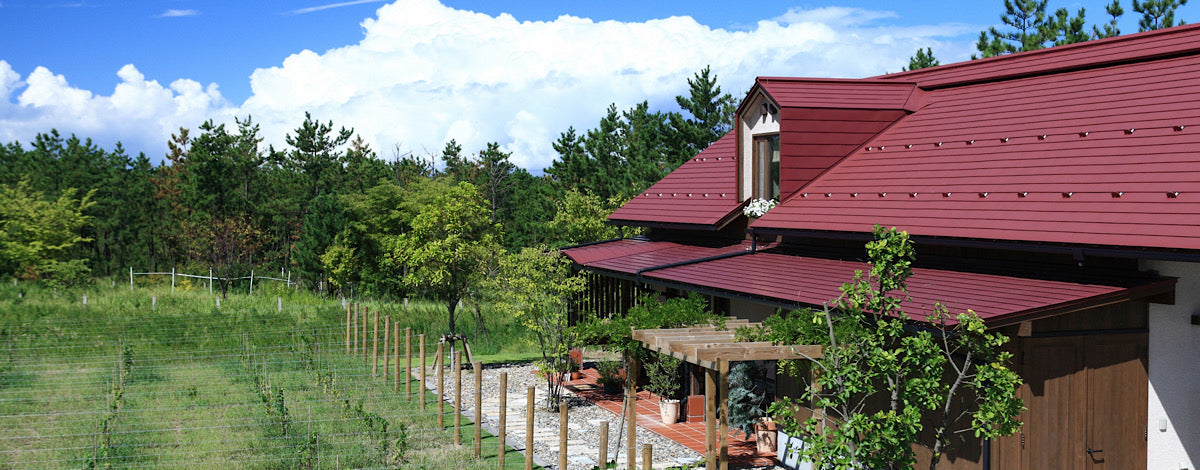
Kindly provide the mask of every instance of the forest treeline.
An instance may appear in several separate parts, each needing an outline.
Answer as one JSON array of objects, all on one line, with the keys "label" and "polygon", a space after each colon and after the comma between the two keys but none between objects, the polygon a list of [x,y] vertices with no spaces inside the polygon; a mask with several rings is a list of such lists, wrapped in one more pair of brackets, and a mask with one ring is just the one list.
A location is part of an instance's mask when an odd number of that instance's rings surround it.
[{"label": "forest treeline", "polygon": [[[328,292],[353,286],[361,293],[396,297],[437,282],[405,282],[418,270],[464,255],[457,250],[475,250],[473,257],[484,259],[528,247],[552,247],[615,236],[616,229],[603,223],[605,215],[720,137],[730,128],[735,100],[721,90],[707,66],[687,81],[688,93],[677,97],[679,111],[651,111],[646,101],[622,111],[612,104],[593,130],[567,129],[553,145],[559,155],[541,176],[516,166],[496,142],[471,152],[451,139],[439,153],[422,155],[395,151],[383,157],[352,130],[307,114],[280,148],[265,144],[251,115],[229,125],[206,122],[195,129],[180,128],[168,142],[169,152],[160,163],[144,154],[130,155],[120,144],[103,150],[89,139],[48,130],[27,144],[13,142],[0,146],[0,275],[64,285],[135,270],[204,272],[211,268],[218,276],[287,271],[307,287]],[[430,280],[454,274],[452,269],[429,273]]]}]

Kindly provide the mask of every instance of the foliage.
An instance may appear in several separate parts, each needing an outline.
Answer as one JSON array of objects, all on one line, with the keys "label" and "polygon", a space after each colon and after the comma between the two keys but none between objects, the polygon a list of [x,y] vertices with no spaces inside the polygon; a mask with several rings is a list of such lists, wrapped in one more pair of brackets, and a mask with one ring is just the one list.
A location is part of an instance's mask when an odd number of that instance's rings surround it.
[{"label": "foliage", "polygon": [[597,365],[597,371],[599,375],[597,382],[600,386],[611,385],[620,385],[625,381],[620,377],[621,362],[612,360],[600,361]]},{"label": "foliage", "polygon": [[57,198],[48,199],[39,191],[31,189],[29,179],[23,179],[14,185],[0,185],[0,273],[12,274],[24,279],[38,279],[42,269],[55,269],[56,263],[68,261],[72,250],[77,244],[90,240],[81,235],[81,230],[92,218],[84,214],[93,204],[90,192],[81,198],[75,198],[75,189],[65,189]]},{"label": "foliage", "polygon": [[450,335],[455,333],[455,314],[459,302],[477,290],[484,276],[482,270],[485,261],[495,258],[500,250],[495,226],[489,223],[488,211],[475,186],[466,182],[460,183],[419,208],[412,220],[410,230],[388,239],[387,253],[404,267],[402,279],[405,285],[431,298],[443,301],[448,308]]},{"label": "foliage", "polygon": [[1110,19],[1108,23],[1104,25],[1102,30],[1099,26],[1093,26],[1093,38],[1100,39],[1118,36],[1121,34],[1117,24],[1120,18],[1124,14],[1124,10],[1120,4],[1120,0],[1112,0],[1112,3],[1106,6],[1106,11],[1109,15]]},{"label": "foliage", "polygon": [[568,190],[558,204],[556,215],[547,226],[554,244],[560,246],[603,240],[617,237],[619,233],[617,228],[606,223],[607,216],[625,201],[619,197],[604,200],[599,197]]},{"label": "foliage", "polygon": [[332,286],[340,290],[345,289],[354,281],[358,266],[356,262],[355,249],[342,243],[336,243],[332,245],[321,255],[320,260],[324,269],[328,274],[328,278]]},{"label": "foliage", "polygon": [[655,354],[656,361],[648,362],[645,366],[649,381],[647,390],[666,399],[679,399],[678,393],[681,388],[681,375],[682,360],[666,354]]},{"label": "foliage", "polygon": [[519,252],[501,257],[498,275],[488,280],[489,291],[495,293],[495,308],[499,314],[518,319],[535,337],[542,356],[539,367],[543,371],[556,373],[546,375],[548,406],[552,409],[556,407],[561,397],[561,382],[557,379],[570,369],[569,350],[573,342],[573,333],[568,324],[568,315],[572,299],[584,290],[585,280],[580,274],[571,274],[572,262],[557,252],[531,248],[525,248]]},{"label": "foliage", "polygon": [[1056,45],[1061,45],[1085,41],[1091,38],[1083,32],[1085,11],[1082,7],[1073,18],[1067,9],[1061,8],[1052,14],[1047,14],[1047,0],[1004,0],[1005,12],[1001,16],[1001,21],[1008,29],[1003,31],[993,27],[981,32],[976,45],[982,57],[990,57],[998,55],[1035,50]]},{"label": "foliage", "polygon": [[[977,315],[970,311],[952,316],[941,306],[929,319],[929,328],[908,328],[908,317],[900,305],[907,298],[906,281],[911,274],[914,254],[906,233],[876,227],[875,240],[866,244],[872,270],[859,274],[842,288],[843,294],[822,310],[803,310],[792,319],[768,319],[763,329],[742,332],[739,338],[824,345],[824,357],[812,362],[814,377],[804,397],[827,414],[797,424],[791,415],[799,403],[785,399],[771,408],[777,422],[788,433],[809,435],[804,455],[825,468],[911,468],[915,458],[912,447],[923,429],[932,429],[933,468],[963,430],[973,431],[975,438],[987,439],[1013,433],[1020,424],[1016,418],[1023,406],[1015,394],[1022,380],[1009,366],[1011,354],[1001,349],[1007,338],[997,333],[989,333]],[[965,405],[962,415],[952,413],[952,406]],[[803,368],[793,366],[786,371],[796,376]]]},{"label": "foliage", "polygon": [[1134,11],[1143,15],[1139,22],[1139,31],[1141,32],[1171,27],[1185,24],[1181,21],[1176,21],[1175,16],[1175,12],[1178,8],[1187,4],[1187,0],[1133,0],[1132,7]]},{"label": "foliage", "polygon": [[610,350],[623,352],[627,356],[637,354],[641,348],[640,343],[632,338],[632,329],[677,328],[705,324],[713,325],[719,329],[724,329],[724,318],[710,312],[705,299],[696,293],[690,293],[685,297],[678,297],[660,301],[649,295],[638,298],[636,305],[629,309],[625,316],[606,319],[591,317],[582,319],[573,327],[582,345],[601,345]]},{"label": "foliage", "polygon": [[934,56],[930,47],[926,47],[924,50],[918,48],[914,56],[911,57],[908,66],[903,69],[904,71],[908,71],[937,66],[941,64],[939,62]]},{"label": "foliage", "polygon": [[749,362],[737,362],[730,370],[728,378],[729,383],[728,402],[728,421],[730,426],[743,432],[747,440],[753,434],[755,425],[762,417],[766,416],[769,393],[765,386],[766,381],[760,368]]}]

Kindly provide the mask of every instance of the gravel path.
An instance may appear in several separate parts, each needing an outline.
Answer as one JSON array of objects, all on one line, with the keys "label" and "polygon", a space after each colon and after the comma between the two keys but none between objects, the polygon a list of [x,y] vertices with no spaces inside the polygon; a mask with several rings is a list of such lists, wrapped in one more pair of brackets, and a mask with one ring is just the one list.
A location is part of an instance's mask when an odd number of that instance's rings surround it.
[{"label": "gravel path", "polygon": [[[497,435],[499,410],[500,372],[507,372],[507,441],[510,446],[523,452],[525,448],[525,412],[528,386],[535,387],[534,461],[544,468],[557,470],[559,443],[559,413],[545,410],[546,396],[546,385],[544,380],[534,374],[535,367],[527,363],[484,367],[481,392],[484,429]],[[587,470],[597,465],[600,422],[607,420],[609,429],[609,460],[616,458],[620,469],[626,463],[622,417],[601,408],[565,389],[563,393],[569,404],[568,419],[568,470]],[[648,443],[653,446],[654,469],[696,464],[703,456],[699,453],[655,433],[639,427],[637,431],[638,446]],[[470,417],[474,417],[474,373],[467,367],[463,374],[463,413]],[[447,373],[444,399],[453,403],[453,378]],[[426,378],[426,386],[431,390],[437,390],[436,374]]]}]

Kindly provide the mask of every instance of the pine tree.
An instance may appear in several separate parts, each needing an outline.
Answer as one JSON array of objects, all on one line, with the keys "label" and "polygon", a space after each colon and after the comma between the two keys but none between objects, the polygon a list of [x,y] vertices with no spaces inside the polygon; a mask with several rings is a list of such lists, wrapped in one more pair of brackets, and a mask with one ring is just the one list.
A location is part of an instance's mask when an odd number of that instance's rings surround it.
[{"label": "pine tree", "polygon": [[1114,0],[1106,7],[1106,11],[1110,16],[1110,21],[1101,30],[1098,26],[1093,26],[1093,32],[1092,37],[1095,39],[1100,39],[1118,36],[1120,35],[1120,31],[1117,25],[1119,18],[1125,13],[1118,0]]},{"label": "pine tree", "polygon": [[1005,32],[993,27],[980,33],[976,46],[982,57],[990,57],[998,55],[1036,50],[1051,46],[1069,44],[1089,40],[1090,36],[1083,31],[1085,23],[1085,10],[1081,8],[1073,18],[1066,9],[1059,9],[1052,15],[1048,15],[1046,9],[1048,0],[1004,0],[1005,13],[1001,15],[1002,23],[1012,29]]},{"label": "pine tree", "polygon": [[737,102],[729,93],[723,93],[717,82],[717,77],[711,73],[710,67],[706,66],[687,81],[689,88],[688,96],[676,96],[676,102],[689,117],[676,113],[670,113],[669,118],[671,127],[679,141],[677,145],[678,151],[670,163],[672,169],[694,156],[724,135],[732,128],[732,121]]},{"label": "pine tree", "polygon": [[919,48],[914,56],[910,57],[909,65],[902,70],[908,71],[931,67],[940,65],[939,61],[933,55],[930,47],[928,47],[923,50]]},{"label": "pine tree", "polygon": [[1171,27],[1184,24],[1183,21],[1176,22],[1175,17],[1175,12],[1177,8],[1187,4],[1187,0],[1145,0],[1143,1],[1133,0],[1132,7],[1134,11],[1143,15],[1139,22],[1139,32],[1143,32],[1148,31]]}]

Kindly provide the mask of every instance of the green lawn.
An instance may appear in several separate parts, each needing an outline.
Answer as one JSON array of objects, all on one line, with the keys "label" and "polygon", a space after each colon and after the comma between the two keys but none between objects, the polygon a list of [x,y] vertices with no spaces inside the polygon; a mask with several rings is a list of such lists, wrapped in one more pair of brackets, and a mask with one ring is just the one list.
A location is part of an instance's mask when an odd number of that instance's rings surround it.
[{"label": "green lawn", "polygon": [[[124,288],[101,282],[101,287],[58,293],[24,285],[0,285],[0,430],[0,468],[496,468],[497,441],[486,435],[482,460],[472,459],[471,427],[465,418],[464,446],[452,445],[452,416],[445,416],[446,429],[437,426],[435,396],[430,392],[425,412],[405,394],[403,384],[394,392],[392,380],[372,373],[370,364],[345,352],[345,310],[340,302],[270,285],[256,286],[254,295],[231,295],[218,306],[204,286]],[[535,358],[519,326],[501,320],[488,323],[488,335],[471,342],[477,361],[506,362]],[[418,333],[436,337],[446,330],[445,308],[432,303],[413,301],[408,306],[371,301],[370,307]],[[509,450],[507,467],[523,468],[524,456]],[[458,329],[473,335],[473,319],[465,318]],[[284,309],[277,312],[278,298],[282,298]]]}]

